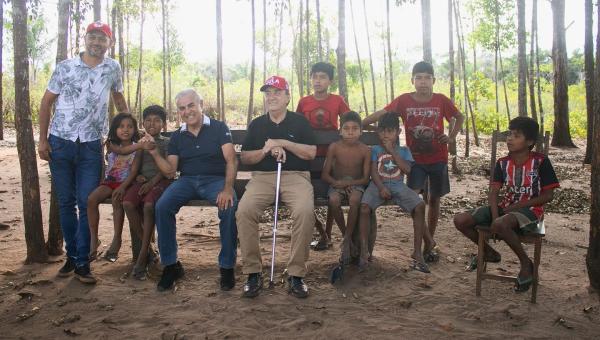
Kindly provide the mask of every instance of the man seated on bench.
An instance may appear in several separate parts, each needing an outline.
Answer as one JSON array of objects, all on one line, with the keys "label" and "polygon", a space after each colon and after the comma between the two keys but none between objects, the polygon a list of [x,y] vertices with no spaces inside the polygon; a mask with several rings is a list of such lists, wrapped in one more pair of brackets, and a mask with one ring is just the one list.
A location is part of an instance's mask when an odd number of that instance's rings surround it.
[{"label": "man seated on bench", "polygon": [[[181,116],[184,124],[171,135],[166,160],[160,154],[157,148],[150,151],[162,173],[169,178],[175,177],[175,171],[180,171],[180,177],[167,188],[155,206],[156,223],[158,232],[158,244],[161,262],[165,267],[157,288],[161,291],[170,289],[176,280],[182,277],[184,273],[183,268],[177,257],[176,222],[176,215],[180,208],[192,199],[205,199],[218,207],[221,248],[219,259],[221,277],[220,286],[222,290],[231,290],[235,284],[234,271],[237,247],[237,230],[235,218],[237,199],[234,186],[237,170],[237,160],[230,131],[224,123],[205,116],[202,110],[203,101],[199,94],[191,88],[178,93],[175,99],[178,112]],[[145,138],[152,138],[147,134]]]},{"label": "man seated on bench", "polygon": [[[533,281],[533,264],[522,247],[518,235],[537,228],[537,223],[543,219],[543,205],[553,200],[553,193],[555,188],[560,186],[550,160],[543,154],[531,151],[534,147],[538,137],[539,126],[536,121],[528,117],[518,117],[511,120],[509,124],[510,132],[506,140],[509,152],[508,156],[498,159],[491,180],[487,206],[483,206],[471,211],[458,214],[454,217],[454,224],[459,231],[475,243],[478,244],[478,234],[475,228],[478,225],[491,226],[491,232],[497,235],[506,242],[519,258],[521,268],[514,287],[516,292],[523,292],[528,290]],[[484,252],[485,262],[501,262],[501,255],[487,244]],[[506,192],[502,201],[498,204],[498,195],[502,185],[506,186]],[[472,271],[477,265],[477,259],[473,258],[469,267]]]},{"label": "man seated on bench", "polygon": [[266,208],[274,203],[276,188],[277,161],[283,162],[280,183],[281,200],[291,211],[292,226],[290,254],[287,266],[289,277],[289,292],[296,297],[303,298],[308,296],[308,288],[302,279],[307,273],[306,262],[309,256],[309,247],[315,222],[314,211],[314,197],[310,174],[310,160],[314,159],[316,152],[314,132],[303,115],[286,110],[290,100],[289,85],[283,77],[273,76],[259,89],[264,93],[267,113],[253,120],[248,127],[241,154],[241,162],[252,166],[252,178],[247,185],[236,215],[239,228],[240,243],[243,260],[243,272],[249,276],[243,290],[244,297],[254,297],[259,294],[263,284],[262,279],[261,251],[259,241],[259,219]]}]

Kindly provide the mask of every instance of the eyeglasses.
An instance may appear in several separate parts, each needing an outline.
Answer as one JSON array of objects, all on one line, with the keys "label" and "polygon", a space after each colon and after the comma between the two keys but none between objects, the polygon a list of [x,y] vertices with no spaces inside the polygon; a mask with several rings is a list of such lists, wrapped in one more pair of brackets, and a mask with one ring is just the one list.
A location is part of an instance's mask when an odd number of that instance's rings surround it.
[{"label": "eyeglasses", "polygon": [[92,42],[96,41],[102,43],[104,43],[108,41],[108,37],[104,35],[92,34],[87,34],[86,37],[90,42]]}]

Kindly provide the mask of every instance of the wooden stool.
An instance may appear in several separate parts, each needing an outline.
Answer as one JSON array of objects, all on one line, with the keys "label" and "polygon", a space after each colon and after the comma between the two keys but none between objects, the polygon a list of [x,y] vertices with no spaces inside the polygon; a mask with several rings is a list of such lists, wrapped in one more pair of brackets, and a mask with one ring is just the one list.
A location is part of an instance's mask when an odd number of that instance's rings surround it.
[{"label": "wooden stool", "polygon": [[[518,278],[516,276],[512,276],[495,274],[491,274],[486,271],[487,263],[485,260],[485,255],[484,248],[488,241],[493,236],[489,226],[477,226],[478,236],[477,272],[476,283],[476,296],[481,296],[481,282],[486,279],[513,282]],[[542,239],[545,235],[544,221],[540,221],[538,224],[536,229],[523,235],[519,235],[520,242],[527,244],[534,244],[533,277],[531,296],[531,302],[536,303],[537,290],[539,281],[538,271],[541,255],[541,247]]]}]

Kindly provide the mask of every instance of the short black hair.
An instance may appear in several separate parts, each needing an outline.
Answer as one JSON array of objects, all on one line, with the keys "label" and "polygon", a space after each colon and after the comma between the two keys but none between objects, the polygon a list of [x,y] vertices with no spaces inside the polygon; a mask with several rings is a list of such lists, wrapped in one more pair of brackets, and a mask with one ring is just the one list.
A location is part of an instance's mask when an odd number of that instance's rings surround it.
[{"label": "short black hair", "polygon": [[354,111],[350,111],[345,113],[340,117],[340,127],[343,127],[344,124],[348,122],[356,122],[362,130],[362,121],[359,114]]},{"label": "short black hair", "polygon": [[321,72],[328,74],[329,80],[333,80],[334,76],[334,67],[332,64],[324,62],[318,62],[312,65],[310,75],[312,76],[314,73]]},{"label": "short black hair", "polygon": [[134,116],[129,113],[118,113],[113,119],[110,124],[110,126],[107,138],[107,142],[117,145],[121,145],[121,141],[117,135],[117,130],[123,120],[130,119],[132,123],[134,130],[131,140],[134,142],[137,142],[139,138],[139,132],[138,128],[137,121]]},{"label": "short black hair", "polygon": [[412,72],[412,76],[415,76],[415,74],[420,73],[425,73],[430,74],[435,77],[433,67],[431,63],[425,61],[421,61],[416,63],[413,67]]},{"label": "short black hair", "polygon": [[159,117],[164,122],[166,122],[166,112],[164,108],[162,106],[158,105],[150,105],[143,110],[143,112],[142,116],[144,120],[150,115],[155,115]]},{"label": "short black hair", "polygon": [[534,119],[529,117],[520,116],[512,119],[509,123],[509,130],[513,130],[520,131],[524,135],[526,140],[534,142],[529,148],[531,150],[534,146],[537,141],[539,134],[539,125]]},{"label": "short black hair", "polygon": [[400,125],[398,115],[392,112],[387,112],[381,116],[378,121],[377,128],[378,130],[393,129],[398,130],[400,129]]}]

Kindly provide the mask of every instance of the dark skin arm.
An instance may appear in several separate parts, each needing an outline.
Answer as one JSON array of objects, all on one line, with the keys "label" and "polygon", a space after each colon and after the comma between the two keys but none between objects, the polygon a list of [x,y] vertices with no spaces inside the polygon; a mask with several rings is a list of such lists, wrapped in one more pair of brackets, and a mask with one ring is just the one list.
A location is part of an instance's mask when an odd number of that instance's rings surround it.
[{"label": "dark skin arm", "polygon": [[115,105],[117,112],[129,112],[125,98],[122,92],[118,92],[114,91],[112,93],[113,102]]},{"label": "dark skin arm", "polygon": [[388,112],[387,111],[382,109],[371,114],[364,119],[363,118],[362,125],[364,130],[369,131],[373,131],[377,128],[375,128],[375,124],[379,119],[382,115],[383,115]]},{"label": "dark skin arm", "polygon": [[[144,180],[145,183],[140,187],[140,189],[138,193],[139,195],[143,195],[150,191],[156,184],[160,182],[164,177],[159,171],[157,174],[148,181],[145,181],[145,177]],[[140,175],[136,177],[139,182],[140,177],[144,176]]]},{"label": "dark skin arm", "polygon": [[332,166],[335,161],[336,145],[335,143],[329,146],[324,164],[323,171],[321,175],[321,179],[325,182],[333,186],[336,181],[334,177],[333,179],[332,172]]},{"label": "dark skin arm", "polygon": [[136,151],[136,155],[132,164],[132,167],[128,176],[125,180],[117,189],[113,190],[112,195],[112,200],[122,201],[124,195],[126,190],[136,178],[140,168],[141,164],[141,155],[142,151]]},{"label": "dark skin arm", "polygon": [[391,192],[385,187],[377,169],[377,163],[378,162],[375,161],[371,162],[371,177],[373,181],[379,190],[379,193],[382,198],[386,200],[391,199]]},{"label": "dark skin arm", "polygon": [[411,170],[411,166],[408,162],[401,158],[399,154],[395,151],[395,146],[394,142],[389,141],[391,142],[383,143],[382,145],[386,151],[387,152],[391,155],[394,161],[403,173],[408,174],[409,174]]}]

